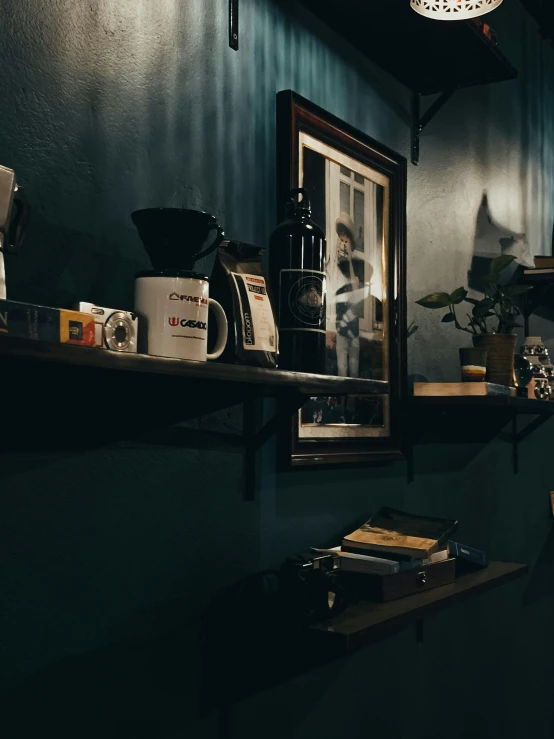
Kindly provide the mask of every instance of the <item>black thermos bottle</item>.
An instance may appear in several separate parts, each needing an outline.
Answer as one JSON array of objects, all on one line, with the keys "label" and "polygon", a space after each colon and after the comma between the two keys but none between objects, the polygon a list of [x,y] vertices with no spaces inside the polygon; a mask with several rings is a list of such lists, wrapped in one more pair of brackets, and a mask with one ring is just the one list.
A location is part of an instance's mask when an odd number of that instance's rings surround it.
[{"label": "black thermos bottle", "polygon": [[[308,193],[303,189],[293,189],[286,210],[286,220],[277,226],[270,239],[270,277],[276,302],[279,330],[279,367],[287,370],[320,374],[325,374],[326,316],[326,240],[323,230],[311,220],[311,208]],[[298,201],[298,194],[302,194],[302,201]]]}]

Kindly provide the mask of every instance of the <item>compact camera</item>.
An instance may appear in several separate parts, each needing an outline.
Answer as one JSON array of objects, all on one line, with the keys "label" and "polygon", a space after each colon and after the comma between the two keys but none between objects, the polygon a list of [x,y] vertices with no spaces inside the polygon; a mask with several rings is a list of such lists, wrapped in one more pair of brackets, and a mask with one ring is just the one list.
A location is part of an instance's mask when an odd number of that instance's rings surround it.
[{"label": "compact camera", "polygon": [[91,303],[81,302],[74,306],[76,310],[93,315],[95,322],[95,346],[113,350],[111,351],[137,353],[138,323],[137,316],[133,313],[125,311],[101,307]]}]

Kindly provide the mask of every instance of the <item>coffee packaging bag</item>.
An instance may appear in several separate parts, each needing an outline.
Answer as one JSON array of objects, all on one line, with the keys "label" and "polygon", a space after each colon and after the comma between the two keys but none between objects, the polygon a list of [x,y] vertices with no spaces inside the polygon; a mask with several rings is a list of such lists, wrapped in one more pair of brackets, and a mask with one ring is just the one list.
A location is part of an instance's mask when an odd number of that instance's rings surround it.
[{"label": "coffee packaging bag", "polygon": [[237,241],[224,241],[219,248],[210,283],[212,296],[221,303],[230,322],[227,345],[219,361],[268,368],[277,367],[278,334],[272,301],[262,263],[263,248]]}]

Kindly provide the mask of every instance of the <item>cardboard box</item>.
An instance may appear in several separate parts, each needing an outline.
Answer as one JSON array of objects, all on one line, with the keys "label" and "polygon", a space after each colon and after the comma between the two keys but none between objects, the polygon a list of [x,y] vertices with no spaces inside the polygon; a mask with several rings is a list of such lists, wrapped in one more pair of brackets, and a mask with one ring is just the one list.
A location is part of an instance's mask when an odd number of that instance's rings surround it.
[{"label": "cardboard box", "polygon": [[59,309],[6,300],[0,300],[0,333],[14,337],[87,346],[95,346],[95,323],[92,315],[75,311]]}]

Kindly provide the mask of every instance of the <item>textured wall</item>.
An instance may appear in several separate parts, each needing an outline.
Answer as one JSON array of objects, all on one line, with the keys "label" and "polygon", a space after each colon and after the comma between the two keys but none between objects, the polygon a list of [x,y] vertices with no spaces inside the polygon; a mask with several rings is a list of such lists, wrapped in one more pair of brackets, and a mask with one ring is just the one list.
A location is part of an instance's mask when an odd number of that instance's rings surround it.
[{"label": "textured wall", "polygon": [[[9,720],[8,739],[35,737],[47,730],[61,737],[256,737],[303,739],[368,735],[420,739],[446,726],[452,737],[552,737],[554,540],[548,511],[550,423],[523,444],[520,477],[512,476],[509,445],[418,448],[415,483],[407,486],[404,467],[273,475],[271,449],[265,455],[261,490],[256,503],[243,503],[241,457],[236,450],[122,442],[81,453],[3,453],[0,468],[0,674],[9,698],[2,718]],[[133,273],[148,262],[128,217],[133,209],[154,205],[200,207],[217,215],[230,235],[263,244],[273,226],[275,191],[275,93],[290,88],[409,157],[409,99],[407,92],[292,2],[241,0],[241,51],[227,48],[227,3],[214,0],[99,0],[87,3],[68,0],[3,0],[0,52],[0,163],[14,167],[34,206],[34,221],[22,255],[8,266],[10,297],[65,306],[76,298],[130,308]],[[411,630],[336,664],[234,706],[231,725],[198,715],[200,668],[198,637],[203,611],[216,589],[346,529],[366,513],[385,503],[461,519],[460,537],[487,548],[492,556],[535,564],[531,577],[428,620],[424,645],[417,645]],[[549,253],[554,207],[553,92],[554,58],[516,2],[507,0],[493,18],[504,49],[521,72],[519,81],[458,92],[423,134],[421,167],[409,169],[409,303],[434,289],[453,289],[466,281],[476,244],[498,251],[498,234],[527,232],[534,253]],[[411,313],[421,328],[410,344],[411,371],[439,381],[455,375],[460,335],[414,305]],[[485,192],[494,224],[482,228],[477,221]],[[235,425],[231,412],[216,420],[223,429]]]}]

